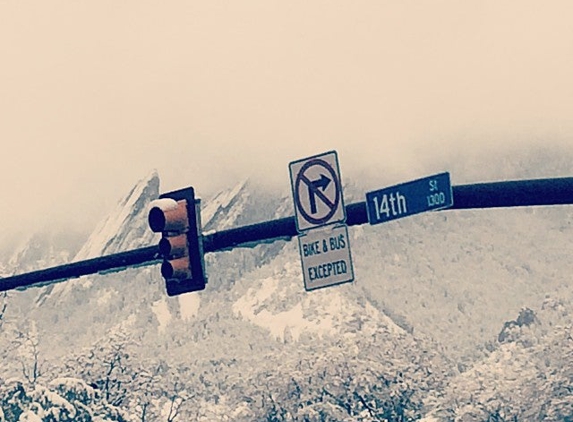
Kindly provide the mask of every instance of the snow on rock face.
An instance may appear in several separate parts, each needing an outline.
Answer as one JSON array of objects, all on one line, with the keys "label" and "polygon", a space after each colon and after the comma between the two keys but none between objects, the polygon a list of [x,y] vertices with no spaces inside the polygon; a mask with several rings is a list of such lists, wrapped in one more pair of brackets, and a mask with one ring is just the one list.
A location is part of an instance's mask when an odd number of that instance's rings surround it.
[{"label": "snow on rock face", "polygon": [[152,304],[151,308],[157,319],[159,323],[158,331],[163,332],[168,325],[172,318],[172,316],[170,312],[165,298],[162,298]]},{"label": "snow on rock face", "polygon": [[185,294],[177,296],[179,302],[181,319],[184,321],[189,321],[193,317],[197,315],[200,307],[201,299],[198,294]]},{"label": "snow on rock face", "polygon": [[[18,244],[5,264],[4,273],[9,274],[17,274],[41,269],[61,264],[68,261],[70,253],[57,244],[58,242],[53,233],[35,233],[25,238]],[[2,265],[0,263],[0,270]]]},{"label": "snow on rock face", "polygon": [[[83,246],[75,256],[73,262],[131,250],[157,243],[155,239],[157,235],[148,228],[147,218],[148,204],[159,196],[159,178],[156,171],[152,171],[147,177],[141,180],[104,220],[99,224]],[[92,285],[89,276],[46,287],[48,288],[40,294],[37,302],[40,306],[49,296],[62,298],[76,286],[88,288]]]},{"label": "snow on rock face", "polygon": [[[320,335],[335,335],[343,331],[353,332],[359,330],[363,333],[372,333],[382,326],[390,333],[399,334],[405,332],[388,317],[377,310],[367,302],[360,304],[353,302],[350,296],[339,287],[326,288],[309,293],[303,293],[299,263],[295,259],[283,264],[282,268],[276,266],[274,274],[259,281],[234,303],[232,307],[234,313],[258,326],[268,329],[274,338],[284,341],[287,334],[296,342],[304,332]],[[355,326],[349,328],[348,321],[356,321]]]},{"label": "snow on rock face", "polygon": [[217,228],[218,230],[231,227],[244,208],[238,204],[242,193],[247,185],[248,180],[243,180],[231,189],[220,192],[211,199],[203,204],[201,214],[201,218],[203,227],[210,231],[223,214],[225,216],[225,220],[219,223]]},{"label": "snow on rock face", "polygon": [[98,225],[88,240],[75,257],[75,261],[83,260],[96,257],[125,251],[153,244],[154,233],[147,227],[147,206],[151,200],[156,199],[159,195],[159,177],[154,170],[145,178],[139,182],[123,200],[119,202],[114,211]]},{"label": "snow on rock face", "polygon": [[7,268],[15,268],[22,263],[23,257],[27,254],[30,249],[33,249],[34,235],[31,235],[27,237],[17,245],[14,251],[9,259],[7,263]]},{"label": "snow on rock face", "polygon": [[274,337],[283,340],[284,334],[288,329],[292,334],[294,339],[298,341],[301,331],[307,330],[322,334],[331,332],[332,328],[332,321],[325,319],[317,324],[312,323],[304,318],[301,302],[299,302],[289,309],[281,312],[273,313],[268,310],[264,305],[265,301],[278,293],[280,279],[273,277],[262,280],[260,286],[248,289],[247,293],[236,301],[232,307],[235,314],[241,316],[255,324],[269,330]]},{"label": "snow on rock face", "polygon": [[248,180],[243,180],[236,184],[233,188],[225,190],[202,202],[201,218],[204,233],[223,230],[238,226],[248,225],[286,216],[292,213],[292,200],[285,201],[285,197],[275,192],[267,192],[261,187]]}]

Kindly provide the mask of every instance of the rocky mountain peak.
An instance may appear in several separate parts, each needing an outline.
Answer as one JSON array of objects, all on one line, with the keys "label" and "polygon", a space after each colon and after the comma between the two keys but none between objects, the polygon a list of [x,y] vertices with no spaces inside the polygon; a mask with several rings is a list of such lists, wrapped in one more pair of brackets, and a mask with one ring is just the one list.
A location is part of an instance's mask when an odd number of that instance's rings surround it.
[{"label": "rocky mountain peak", "polygon": [[153,234],[147,227],[147,204],[159,196],[159,177],[155,169],[136,184],[126,197],[119,201],[116,207],[105,219],[100,222],[87,241],[77,254],[73,260],[77,261],[107,255],[146,246],[152,243]]},{"label": "rocky mountain peak", "polygon": [[[131,250],[153,244],[156,235],[148,229],[147,220],[148,204],[159,196],[159,177],[155,169],[138,182],[125,197],[120,200],[113,211],[99,223],[86,242],[73,259],[74,262]],[[39,295],[37,303],[42,305],[50,296],[62,298],[76,286],[81,285],[87,288],[91,283],[89,277],[69,281],[48,287]]]}]

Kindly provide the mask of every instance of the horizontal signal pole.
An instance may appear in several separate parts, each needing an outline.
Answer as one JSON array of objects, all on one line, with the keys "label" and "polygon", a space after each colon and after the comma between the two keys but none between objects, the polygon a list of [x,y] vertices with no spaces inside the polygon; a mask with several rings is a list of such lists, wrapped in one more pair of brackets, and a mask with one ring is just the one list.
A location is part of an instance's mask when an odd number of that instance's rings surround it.
[{"label": "horizontal signal pole", "polygon": [[[496,182],[453,186],[453,206],[443,211],[454,209],[472,209],[573,204],[573,177],[546,179]],[[32,286],[36,287],[86,275],[98,273],[118,272],[131,267],[152,265],[161,262],[158,247],[151,246],[91,259],[0,279],[0,291],[26,288]],[[204,252],[214,252],[232,249],[238,247],[253,247],[258,244],[290,239],[298,234],[293,216],[203,235]],[[350,226],[368,223],[366,202],[359,202],[346,206],[346,224]]]},{"label": "horizontal signal pole", "polygon": [[0,278],[0,291],[16,289],[23,289],[30,286],[37,287],[47,284],[51,284],[90,274],[122,271],[127,268],[153,264],[159,262],[156,258],[158,246],[151,246],[129,251],[62,265],[49,268],[4,278]]},{"label": "horizontal signal pole", "polygon": [[534,206],[573,204],[573,177],[560,178],[514,181],[507,181],[453,186],[454,205],[449,209],[465,209],[488,208]]},{"label": "horizontal signal pole", "polygon": [[[573,204],[573,178],[559,178],[557,179],[547,179],[485,183],[453,186],[453,206],[440,211],[455,209],[470,209],[533,206]],[[281,219],[217,232],[204,237],[205,252],[212,252],[254,245],[266,240],[275,240],[279,238],[290,239],[298,234],[293,216]],[[350,226],[368,223],[367,209],[365,201],[346,205],[346,224]]]}]

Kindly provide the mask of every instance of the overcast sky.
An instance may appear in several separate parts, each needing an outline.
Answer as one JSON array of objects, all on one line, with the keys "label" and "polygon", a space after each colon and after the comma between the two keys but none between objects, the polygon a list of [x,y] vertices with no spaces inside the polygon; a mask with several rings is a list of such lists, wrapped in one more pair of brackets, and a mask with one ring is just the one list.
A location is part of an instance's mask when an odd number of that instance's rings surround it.
[{"label": "overcast sky", "polygon": [[180,1],[108,0],[88,1],[0,0],[0,138],[2,149],[0,223],[5,234],[68,221],[75,228],[93,227],[137,181],[156,168],[162,179],[162,191],[193,185],[202,193],[232,186],[237,180],[249,177],[284,190],[289,187],[288,162],[331,149],[338,150],[343,175],[390,172],[424,176],[417,164],[438,162],[468,149],[485,150],[499,144],[516,149],[543,141],[573,145],[573,3],[569,1],[290,1]]}]

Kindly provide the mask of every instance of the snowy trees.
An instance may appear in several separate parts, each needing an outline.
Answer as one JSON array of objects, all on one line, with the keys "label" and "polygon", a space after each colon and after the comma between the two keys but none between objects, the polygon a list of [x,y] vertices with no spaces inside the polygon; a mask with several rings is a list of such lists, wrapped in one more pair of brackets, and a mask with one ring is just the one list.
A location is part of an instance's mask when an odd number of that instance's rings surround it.
[{"label": "snowy trees", "polygon": [[0,375],[0,421],[5,422],[29,421],[34,422],[64,422],[68,421],[87,422],[124,422],[131,421],[128,413],[108,401],[108,398],[92,387],[87,385],[82,379],[72,377],[64,378],[54,376],[64,368],[52,367],[46,364],[40,342],[40,337],[35,322],[31,321],[17,326],[15,322],[6,325],[2,335],[2,340],[5,346],[3,360],[5,365],[3,370],[13,376],[4,379]]},{"label": "snowy trees", "polygon": [[124,411],[107,403],[104,399],[97,395],[95,391],[81,380],[70,378],[60,378],[52,381],[46,386],[41,385],[29,386],[16,379],[7,380],[0,386],[0,421],[13,422],[19,421],[42,422],[126,422],[130,421],[129,415]]},{"label": "snowy trees", "polygon": [[487,358],[477,363],[467,371],[451,379],[443,397],[437,401],[431,414],[441,420],[487,420],[496,421],[533,420],[554,421],[573,420],[573,390],[571,384],[573,377],[573,325],[568,310],[571,304],[565,305],[561,302],[548,299],[541,310],[537,313],[530,309],[523,309],[516,320],[510,321],[505,324],[497,343]]},{"label": "snowy trees", "polygon": [[[30,341],[28,368],[33,361],[33,350],[39,350],[36,359],[43,371],[34,379],[20,368],[19,377],[2,383],[0,390],[1,421],[79,421],[182,422],[188,420],[252,421],[412,421],[423,417],[429,408],[438,420],[479,420],[502,421],[525,420],[564,420],[573,415],[573,395],[570,385],[573,378],[573,344],[572,325],[563,319],[568,305],[549,304],[540,312],[524,309],[511,326],[511,333],[493,346],[487,359],[474,365],[466,372],[450,378],[444,373],[449,364],[441,359],[433,344],[414,339],[410,334],[399,330],[393,332],[385,325],[373,327],[368,320],[359,328],[336,336],[304,337],[285,343],[278,341],[262,360],[259,355],[223,358],[215,357],[212,349],[217,343],[197,342],[192,350],[192,359],[175,359],[171,350],[169,362],[138,355],[135,341],[129,331],[119,328],[113,330],[88,348],[73,353],[62,368],[42,367],[42,355],[38,342]],[[36,337],[32,329],[22,339],[22,345]],[[249,343],[254,339],[234,337],[232,341]]]},{"label": "snowy trees", "polygon": [[157,421],[174,422],[183,420],[181,414],[190,397],[185,380],[180,372],[164,362],[141,358],[137,352],[135,341],[125,327],[118,326],[97,341],[90,347],[70,355],[65,364],[64,371],[68,376],[84,380],[97,396],[114,408],[127,410],[131,416],[130,422],[153,422]]},{"label": "snowy trees", "polygon": [[128,348],[131,340],[125,329],[117,328],[98,341],[90,348],[79,353],[71,354],[65,364],[65,372],[86,380],[101,393],[104,399],[115,406],[121,405],[125,400],[132,382],[137,375],[129,364],[130,357]]},{"label": "snowy trees", "polygon": [[36,324],[32,321],[27,330],[18,330],[14,331],[14,337],[12,341],[18,357],[17,358],[22,370],[22,374],[29,385],[34,386],[39,377],[42,375],[43,367],[43,362],[40,355],[39,340]]},{"label": "snowy trees", "polygon": [[132,410],[135,420],[139,422],[152,422],[157,421],[174,422],[182,420],[181,415],[192,394],[188,393],[187,386],[181,373],[163,362],[157,363],[148,362],[146,367],[140,364],[137,375],[130,386],[130,394],[125,405]]},{"label": "snowy trees", "polygon": [[[397,342],[383,347],[374,339],[359,334],[335,341],[318,354],[297,353],[295,359],[282,356],[280,367],[275,365],[259,373],[250,390],[253,397],[257,397],[258,406],[251,419],[274,421],[410,421],[422,416],[424,392],[436,387],[440,381],[431,367],[436,363],[431,360],[412,359],[404,345]],[[419,344],[410,343],[410,352],[420,351]]]}]

